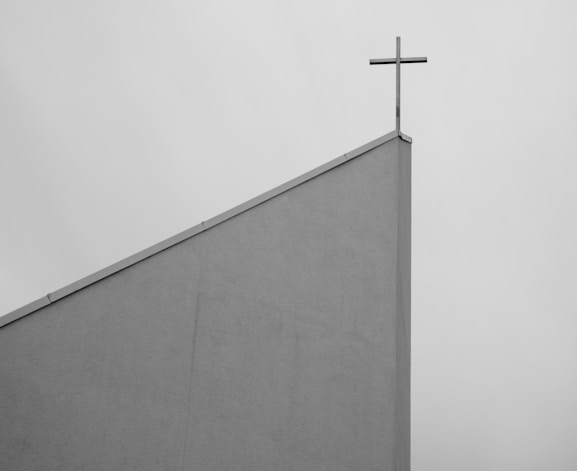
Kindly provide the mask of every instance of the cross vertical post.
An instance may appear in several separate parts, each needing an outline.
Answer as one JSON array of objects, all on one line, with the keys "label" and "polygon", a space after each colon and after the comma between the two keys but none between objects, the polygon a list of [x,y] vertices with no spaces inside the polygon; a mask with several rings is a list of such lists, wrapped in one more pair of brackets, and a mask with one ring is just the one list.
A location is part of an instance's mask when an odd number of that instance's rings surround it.
[{"label": "cross vertical post", "polygon": [[400,45],[400,37],[396,37],[396,130],[400,132],[400,69],[400,58],[401,54]]},{"label": "cross vertical post", "polygon": [[399,134],[400,132],[400,118],[401,114],[400,107],[400,66],[404,63],[416,63],[427,62],[427,57],[419,57],[401,58],[401,38],[396,36],[396,57],[388,59],[370,59],[370,65],[389,64],[396,64],[396,129]]}]

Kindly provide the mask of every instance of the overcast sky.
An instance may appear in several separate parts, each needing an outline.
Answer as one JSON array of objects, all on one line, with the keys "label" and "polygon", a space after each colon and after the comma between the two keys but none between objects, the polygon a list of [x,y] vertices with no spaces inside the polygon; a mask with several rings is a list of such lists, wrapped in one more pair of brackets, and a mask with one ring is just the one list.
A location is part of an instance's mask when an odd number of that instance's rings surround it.
[{"label": "overcast sky", "polygon": [[368,66],[369,58],[394,57],[396,35],[402,36],[402,56],[428,56],[429,63],[402,66],[402,130],[413,138],[413,324],[412,455],[414,471],[575,471],[577,467],[577,298],[577,91],[577,4],[572,1],[282,1],[136,1],[1,0],[0,5],[0,277],[0,313],[5,313],[198,223],[394,129],[394,66]]}]

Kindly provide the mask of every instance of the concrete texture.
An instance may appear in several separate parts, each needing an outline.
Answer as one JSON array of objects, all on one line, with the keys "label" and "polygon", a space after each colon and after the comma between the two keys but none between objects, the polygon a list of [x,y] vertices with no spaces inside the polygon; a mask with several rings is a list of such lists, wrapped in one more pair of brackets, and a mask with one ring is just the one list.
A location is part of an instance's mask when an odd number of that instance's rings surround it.
[{"label": "concrete texture", "polygon": [[0,470],[23,470],[282,470],[374,470],[407,471],[409,467],[410,285],[410,144],[395,134],[372,144],[326,169],[216,222],[209,227],[91,282],[62,292],[62,298],[42,302],[35,312],[0,328]]}]

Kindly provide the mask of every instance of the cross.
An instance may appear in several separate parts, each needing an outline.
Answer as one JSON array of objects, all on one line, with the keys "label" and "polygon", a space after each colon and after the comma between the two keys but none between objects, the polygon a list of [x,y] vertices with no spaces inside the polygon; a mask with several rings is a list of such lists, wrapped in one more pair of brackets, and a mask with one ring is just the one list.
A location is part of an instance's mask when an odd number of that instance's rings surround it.
[{"label": "cross", "polygon": [[400,58],[400,37],[396,37],[396,58],[382,59],[370,59],[370,65],[389,64],[396,64],[396,130],[400,133],[400,63],[416,63],[427,62],[427,57],[422,57]]}]

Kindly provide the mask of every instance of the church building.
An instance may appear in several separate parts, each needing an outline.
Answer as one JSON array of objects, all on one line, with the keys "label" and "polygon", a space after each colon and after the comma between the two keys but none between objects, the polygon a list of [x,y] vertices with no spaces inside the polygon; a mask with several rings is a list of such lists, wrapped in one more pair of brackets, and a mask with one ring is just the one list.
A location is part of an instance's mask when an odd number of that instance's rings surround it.
[{"label": "church building", "polygon": [[247,202],[0,318],[0,470],[12,471],[408,471],[410,467],[410,376],[411,138],[396,130]]}]

